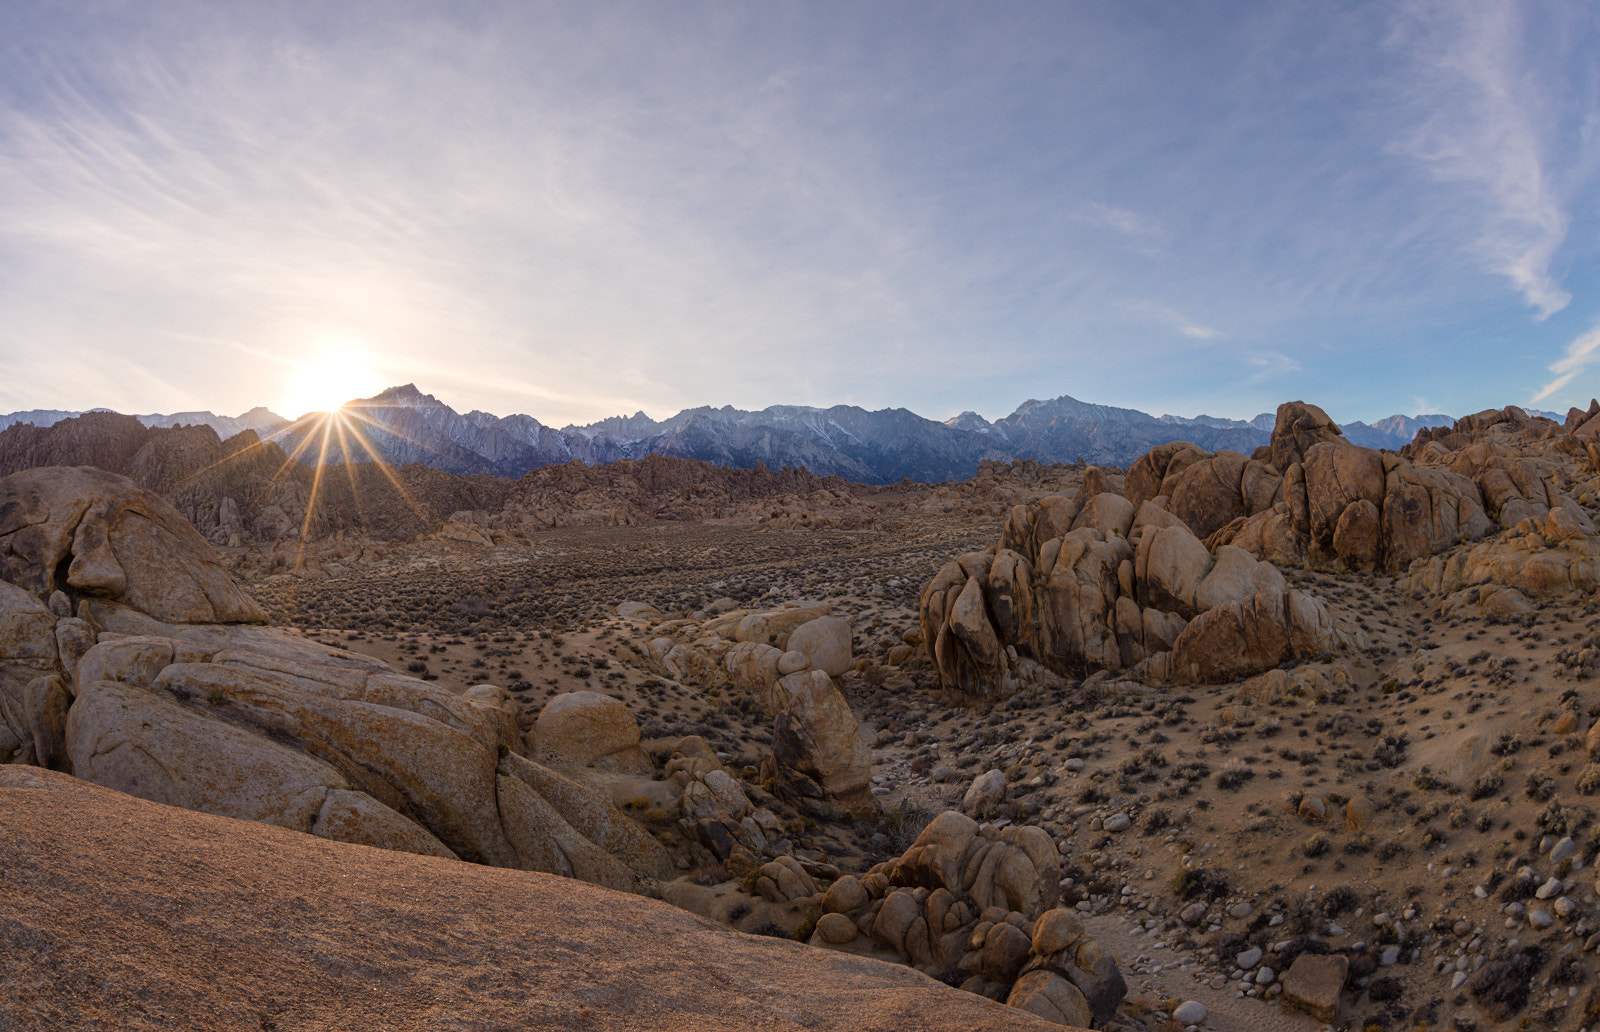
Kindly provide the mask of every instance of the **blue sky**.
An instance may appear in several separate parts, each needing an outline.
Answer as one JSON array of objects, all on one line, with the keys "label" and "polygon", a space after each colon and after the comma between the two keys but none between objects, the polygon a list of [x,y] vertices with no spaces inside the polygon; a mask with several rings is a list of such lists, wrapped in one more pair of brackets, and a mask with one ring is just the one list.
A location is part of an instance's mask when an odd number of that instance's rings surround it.
[{"label": "blue sky", "polygon": [[1248,417],[1293,397],[1317,402],[1341,420],[1519,404],[1561,410],[1600,394],[1600,9],[1592,3],[731,3],[12,3],[0,5],[0,408],[104,406],[130,411],[292,409],[308,376],[349,386],[349,397],[410,380],[459,408],[528,413],[556,425],[642,409],[658,417],[696,404],[903,406],[940,420],[968,407],[995,419],[1030,397],[1071,396],[1151,411]]}]

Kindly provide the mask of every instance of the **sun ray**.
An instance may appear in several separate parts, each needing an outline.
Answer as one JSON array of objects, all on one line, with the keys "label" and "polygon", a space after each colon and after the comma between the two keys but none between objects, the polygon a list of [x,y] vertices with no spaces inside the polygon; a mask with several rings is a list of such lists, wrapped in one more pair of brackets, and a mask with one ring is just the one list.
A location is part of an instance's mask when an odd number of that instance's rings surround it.
[{"label": "sun ray", "polygon": [[334,426],[339,442],[340,453],[343,459],[343,464],[350,486],[352,502],[356,508],[358,521],[364,534],[369,529],[361,497],[361,493],[356,477],[355,468],[346,434],[347,421],[341,415],[335,418]]},{"label": "sun ray", "polygon": [[315,431],[313,430],[297,444],[293,451],[289,454],[284,463],[273,476],[272,480],[277,481],[287,469],[289,469],[310,446],[314,439]]},{"label": "sun ray", "polygon": [[294,571],[297,576],[303,565],[306,544],[309,538],[310,528],[315,512],[317,500],[326,466],[326,459],[330,435],[329,428],[330,419],[325,418],[321,425],[321,439],[317,465],[314,469],[312,486],[301,531]]},{"label": "sun ray", "polygon": [[258,449],[263,449],[272,442],[270,438],[262,439],[235,452],[230,453],[200,469],[180,479],[175,486],[180,486],[214,469],[241,458]]},{"label": "sun ray", "polygon": [[399,493],[408,506],[426,527],[430,522],[425,511],[412,497],[391,466],[380,455],[366,438],[360,426],[352,423],[350,430],[383,474]]}]

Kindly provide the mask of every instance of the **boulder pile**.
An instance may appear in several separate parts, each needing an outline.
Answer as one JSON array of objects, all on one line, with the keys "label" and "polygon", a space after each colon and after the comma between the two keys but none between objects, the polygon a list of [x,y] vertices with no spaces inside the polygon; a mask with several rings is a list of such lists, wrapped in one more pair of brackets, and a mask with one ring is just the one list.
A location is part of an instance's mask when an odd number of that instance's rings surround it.
[{"label": "boulder pile", "polygon": [[1289,586],[1277,568],[1232,545],[1210,550],[1184,522],[1151,499],[1136,506],[1124,496],[1107,491],[1084,497],[1096,485],[1091,477],[1076,499],[1054,496],[1013,510],[998,544],[989,552],[966,554],[947,564],[923,589],[920,604],[921,631],[943,686],[964,702],[993,702],[1014,694],[1038,664],[1059,675],[1080,678],[1095,670],[1128,670],[1140,678],[1220,681],[1268,670],[1291,658],[1314,658],[1347,644],[1320,601]]},{"label": "boulder pile", "polygon": [[1346,443],[1338,426],[1318,407],[1300,401],[1280,405],[1271,442],[1248,457],[1231,451],[1210,453],[1183,442],[1160,446],[1138,459],[1128,472],[1126,494],[1131,502],[1153,500],[1182,520],[1212,548],[1232,543],[1262,558],[1280,562],[1336,563],[1350,569],[1399,571],[1414,560],[1486,534],[1494,528],[1477,482],[1455,470],[1415,465],[1400,455]]},{"label": "boulder pile", "polygon": [[0,762],[34,763],[159,803],[285,827],[331,839],[498,866],[555,873],[625,890],[669,874],[668,856],[656,840],[600,796],[532,758],[498,687],[483,686],[460,697],[399,673],[376,660],[263,626],[264,614],[230,578],[204,539],[161,498],[114,474],[88,468],[47,467],[20,472],[0,481]]},{"label": "boulder pile", "polygon": [[1095,943],[1074,911],[1059,907],[1057,845],[1038,827],[984,825],[951,810],[935,818],[901,857],[878,865],[862,876],[844,875],[825,892],[811,944],[826,948],[896,960],[947,982],[1062,1024],[1085,1027],[1111,1018],[1127,989],[1115,960]]},{"label": "boulder pile", "polygon": [[667,620],[653,608],[632,602],[618,605],[616,613],[648,633],[640,649],[648,663],[664,677],[705,687],[725,684],[753,699],[773,723],[772,770],[780,796],[824,813],[847,813],[860,818],[877,813],[877,803],[871,792],[870,748],[835,679],[853,668],[853,632],[848,622],[830,614],[825,606],[792,604],[765,610],[732,609],[732,602],[711,607],[719,612],[705,617]]}]

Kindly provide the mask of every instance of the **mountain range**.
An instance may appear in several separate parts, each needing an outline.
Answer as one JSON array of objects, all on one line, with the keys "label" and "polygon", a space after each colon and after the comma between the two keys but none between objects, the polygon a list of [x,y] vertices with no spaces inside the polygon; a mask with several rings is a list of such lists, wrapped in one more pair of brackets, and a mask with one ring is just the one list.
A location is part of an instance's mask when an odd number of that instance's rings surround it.
[{"label": "mountain range", "polygon": [[[1185,439],[1209,450],[1229,449],[1246,453],[1268,442],[1275,416],[1268,412],[1247,421],[1201,415],[1189,418],[1086,403],[1067,396],[1025,402],[1008,416],[992,422],[969,410],[941,423],[900,408],[871,411],[855,406],[774,406],[758,411],[705,407],[684,410],[660,422],[641,413],[556,429],[528,415],[497,416],[477,410],[461,413],[409,383],[345,405],[343,411],[363,433],[365,447],[331,434],[324,452],[318,421],[306,418],[291,422],[260,406],[235,417],[196,412],[134,416],[145,428],[209,425],[223,441],[248,428],[305,461],[367,461],[374,453],[393,466],[416,462],[445,472],[519,477],[535,468],[578,460],[592,466],[655,455],[700,459],[731,468],[798,467],[863,483],[936,482],[969,478],[982,460],[1034,459],[1046,463],[1090,462],[1124,467],[1154,445]],[[1354,444],[1398,450],[1422,428],[1452,423],[1452,416],[1431,414],[1343,424],[1344,433]],[[0,430],[17,422],[45,427],[80,413],[34,409],[0,416]]]}]

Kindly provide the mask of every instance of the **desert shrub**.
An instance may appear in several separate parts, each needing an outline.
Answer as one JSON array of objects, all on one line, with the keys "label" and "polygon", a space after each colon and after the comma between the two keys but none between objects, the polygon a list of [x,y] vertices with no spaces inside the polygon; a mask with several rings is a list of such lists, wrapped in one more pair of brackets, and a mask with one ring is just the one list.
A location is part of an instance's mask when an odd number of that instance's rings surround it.
[{"label": "desert shrub", "polygon": [[1409,737],[1403,733],[1385,733],[1373,752],[1373,758],[1384,767],[1393,768],[1400,766],[1404,761],[1409,745]]},{"label": "desert shrub", "polygon": [[1487,963],[1472,976],[1466,986],[1470,995],[1487,1014],[1496,1021],[1506,1021],[1526,1005],[1532,991],[1533,979],[1547,959],[1544,950],[1536,945],[1528,945]]},{"label": "desert shrub", "polygon": [[1475,801],[1494,795],[1500,791],[1504,783],[1503,775],[1497,770],[1487,770],[1474,781],[1469,794],[1470,798]]},{"label": "desert shrub", "polygon": [[1226,898],[1229,892],[1229,879],[1226,872],[1218,869],[1200,868],[1187,868],[1179,870],[1174,876],[1171,885],[1174,895],[1185,901],[1200,899],[1214,902]]},{"label": "desert shrub", "polygon": [[1217,788],[1228,790],[1237,790],[1248,780],[1254,777],[1254,771],[1243,760],[1236,757],[1227,761],[1217,778]]},{"label": "desert shrub", "polygon": [[1396,840],[1391,839],[1384,842],[1377,847],[1375,855],[1381,861],[1386,862],[1404,854],[1407,850],[1404,844]]},{"label": "desert shrub", "polygon": [[1348,886],[1339,886],[1329,890],[1323,897],[1320,907],[1322,913],[1326,918],[1333,919],[1355,908],[1359,902],[1359,898],[1353,889]]},{"label": "desert shrub", "polygon": [[1144,814],[1141,823],[1146,834],[1154,833],[1174,825],[1174,819],[1169,811],[1160,807],[1153,807]]},{"label": "desert shrub", "polygon": [[1543,833],[1552,836],[1574,836],[1591,822],[1593,815],[1585,808],[1579,807],[1569,808],[1550,802],[1536,817],[1536,822]]},{"label": "desert shrub", "polygon": [[889,840],[885,850],[897,855],[904,853],[933,819],[935,815],[931,810],[910,799],[902,799],[897,805],[884,811],[879,821],[881,833]]}]

